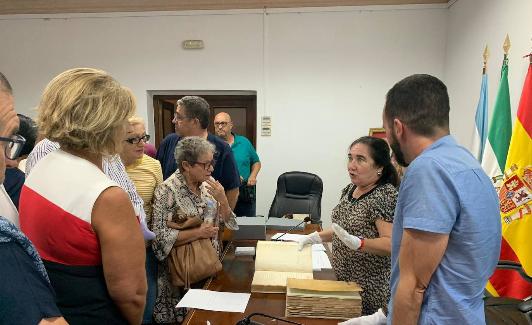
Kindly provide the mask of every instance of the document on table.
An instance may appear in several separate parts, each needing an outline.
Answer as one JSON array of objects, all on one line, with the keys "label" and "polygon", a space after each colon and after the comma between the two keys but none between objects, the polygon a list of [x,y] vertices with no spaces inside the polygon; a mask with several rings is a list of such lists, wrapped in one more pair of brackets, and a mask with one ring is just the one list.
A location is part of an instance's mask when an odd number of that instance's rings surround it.
[{"label": "document on table", "polygon": [[[284,233],[276,233],[276,234],[272,236],[272,240],[275,239],[279,238],[280,236],[284,236],[279,240],[282,241],[292,241],[297,242],[300,238],[305,237],[305,235],[297,234],[293,234],[287,233],[285,236]],[[326,250],[323,244],[313,244],[312,247],[312,251],[324,251]]]},{"label": "document on table", "polygon": [[198,289],[189,289],[183,298],[179,302],[176,307],[180,308],[184,307],[215,311],[244,313],[250,297],[250,293],[241,293],[221,292]]},{"label": "document on table", "polygon": [[321,271],[321,269],[332,269],[332,266],[325,251],[314,251],[313,249],[312,253],[313,271]]},{"label": "document on table", "polygon": [[281,241],[292,241],[296,242],[301,238],[306,236],[304,235],[299,234],[283,233],[276,233],[276,234],[272,236],[272,240],[274,240],[282,236]]}]

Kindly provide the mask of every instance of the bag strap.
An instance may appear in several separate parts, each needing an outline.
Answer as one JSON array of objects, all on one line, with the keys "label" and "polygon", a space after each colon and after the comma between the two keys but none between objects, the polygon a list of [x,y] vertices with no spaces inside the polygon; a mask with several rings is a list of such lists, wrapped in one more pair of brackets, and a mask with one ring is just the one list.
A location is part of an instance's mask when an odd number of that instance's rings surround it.
[{"label": "bag strap", "polygon": [[189,269],[189,264],[191,263],[188,263],[191,249],[189,249],[191,244],[190,242],[185,248],[184,261],[184,274],[185,289],[189,289],[190,288]]}]

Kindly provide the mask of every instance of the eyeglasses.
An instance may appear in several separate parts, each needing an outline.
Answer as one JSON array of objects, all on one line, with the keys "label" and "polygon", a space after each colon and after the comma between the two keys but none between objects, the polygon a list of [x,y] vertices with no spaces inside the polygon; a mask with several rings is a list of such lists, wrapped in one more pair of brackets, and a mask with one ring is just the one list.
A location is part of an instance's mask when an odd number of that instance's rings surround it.
[{"label": "eyeglasses", "polygon": [[131,144],[138,144],[142,141],[144,141],[144,143],[148,142],[150,139],[150,135],[146,134],[144,136],[140,137],[134,137],[123,140]]},{"label": "eyeglasses", "polygon": [[230,123],[228,122],[223,121],[221,122],[214,122],[214,125],[217,127],[221,126],[224,127],[228,125]]},{"label": "eyeglasses", "polygon": [[5,156],[9,159],[13,160],[18,158],[23,147],[26,142],[25,138],[19,135],[15,134],[16,135],[13,135],[9,138],[0,137],[0,141],[4,142],[8,142],[8,143],[5,147]]},{"label": "eyeglasses", "polygon": [[182,121],[186,119],[191,119],[190,117],[186,117],[186,116],[179,115],[176,113],[174,113],[174,116],[172,122],[175,123],[178,121]]},{"label": "eyeglasses", "polygon": [[213,160],[205,162],[200,162],[196,161],[191,163],[194,164],[202,165],[203,169],[207,170],[209,167],[213,167],[213,169],[216,163],[216,160],[213,159]]}]

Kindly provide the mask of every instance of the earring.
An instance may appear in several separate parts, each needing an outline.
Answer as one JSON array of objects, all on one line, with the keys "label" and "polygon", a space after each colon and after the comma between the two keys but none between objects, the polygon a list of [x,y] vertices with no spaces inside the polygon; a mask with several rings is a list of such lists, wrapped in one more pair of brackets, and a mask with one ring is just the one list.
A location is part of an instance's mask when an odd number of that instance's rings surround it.
[{"label": "earring", "polygon": [[382,171],[378,171],[377,174],[379,176],[383,175],[382,174]]}]

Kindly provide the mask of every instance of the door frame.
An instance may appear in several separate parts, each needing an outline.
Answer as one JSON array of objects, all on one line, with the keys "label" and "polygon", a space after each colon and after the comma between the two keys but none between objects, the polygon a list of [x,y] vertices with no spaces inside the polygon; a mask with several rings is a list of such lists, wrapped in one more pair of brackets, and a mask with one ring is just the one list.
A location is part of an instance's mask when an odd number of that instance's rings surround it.
[{"label": "door frame", "polygon": [[[253,96],[257,97],[257,91],[253,90],[147,90],[147,117],[146,126],[149,132],[154,135],[155,144],[158,144],[156,137],[159,137],[156,133],[157,128],[155,123],[158,122],[158,117],[155,116],[155,106],[154,96],[166,96],[170,97],[175,96],[191,95],[196,96],[222,96],[226,95],[239,96]],[[256,140],[258,136],[257,132],[256,123],[253,126],[255,136],[252,142],[255,147],[257,146]],[[258,117],[257,101],[255,101],[255,112],[256,114],[255,119],[259,118]],[[211,125],[214,118],[212,115],[209,125]]]}]

